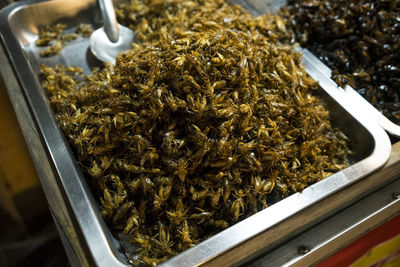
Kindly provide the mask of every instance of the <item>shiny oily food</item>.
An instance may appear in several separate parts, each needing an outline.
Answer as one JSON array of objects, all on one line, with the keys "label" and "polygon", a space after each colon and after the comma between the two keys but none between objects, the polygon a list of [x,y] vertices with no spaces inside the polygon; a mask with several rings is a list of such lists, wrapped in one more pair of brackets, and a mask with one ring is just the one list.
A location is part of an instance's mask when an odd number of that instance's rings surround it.
[{"label": "shiny oily food", "polygon": [[295,38],[303,46],[308,48],[333,70],[333,78],[341,86],[348,84],[352,85],[358,92],[393,122],[400,124],[400,40],[400,1],[380,0],[359,0],[355,1],[335,0],[303,0],[297,1],[290,0],[288,4],[288,16],[289,26],[295,31]]},{"label": "shiny oily food", "polygon": [[72,145],[95,194],[101,204],[102,214],[113,232],[139,248],[135,255],[128,255],[135,264],[158,264],[245,218],[265,208],[272,203],[304,188],[348,166],[348,138],[330,124],[329,113],[318,98],[311,93],[319,87],[306,73],[301,63],[301,55],[290,48],[277,44],[279,30],[276,17],[253,17],[237,6],[229,5],[222,1],[135,1],[130,5],[122,6],[119,14],[125,17],[125,25],[134,20],[135,30],[142,41],[117,57],[115,64],[85,77],[79,68],[60,66],[41,66],[43,82],[59,125]]}]

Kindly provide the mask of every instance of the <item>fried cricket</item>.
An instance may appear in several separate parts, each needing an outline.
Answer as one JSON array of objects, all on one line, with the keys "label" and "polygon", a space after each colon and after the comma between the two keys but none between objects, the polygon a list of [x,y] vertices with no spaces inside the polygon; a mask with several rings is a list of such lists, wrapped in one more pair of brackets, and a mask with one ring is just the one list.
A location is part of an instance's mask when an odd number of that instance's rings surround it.
[{"label": "fried cricket", "polygon": [[232,6],[220,1],[133,1],[130,5],[121,6],[119,15],[126,17],[125,24],[133,23],[142,42],[117,57],[115,66],[111,66],[85,77],[79,68],[42,66],[43,86],[47,91],[59,125],[72,145],[81,165],[88,175],[90,183],[100,202],[103,216],[113,231],[127,236],[128,241],[138,246],[138,257],[131,259],[136,263],[155,265],[268,206],[273,201],[279,200],[348,166],[347,156],[349,152],[346,136],[330,124],[328,111],[312,93],[319,85],[307,75],[301,64],[301,55],[290,48],[277,44],[278,32],[285,33],[277,23],[277,17],[253,17],[237,6]]}]

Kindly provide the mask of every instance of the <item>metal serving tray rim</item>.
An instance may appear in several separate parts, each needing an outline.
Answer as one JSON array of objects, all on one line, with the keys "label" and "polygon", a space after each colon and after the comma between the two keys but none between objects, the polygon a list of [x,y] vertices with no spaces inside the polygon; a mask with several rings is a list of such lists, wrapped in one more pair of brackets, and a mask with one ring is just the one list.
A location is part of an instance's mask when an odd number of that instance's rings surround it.
[{"label": "metal serving tray rim", "polygon": [[[72,158],[64,157],[70,153],[69,147],[57,126],[37,78],[25,56],[22,48],[8,23],[11,16],[20,9],[33,4],[37,4],[44,1],[19,2],[3,9],[0,13],[1,38],[32,115],[35,119],[36,125],[55,171],[59,177],[58,182],[60,187],[65,191],[66,199],[71,207],[90,252],[96,264],[104,266],[122,266],[129,264],[118,252],[118,249],[110,238],[110,233],[98,210],[92,195],[86,193],[89,189],[81,172]],[[370,155],[349,167],[307,188],[301,193],[294,194],[217,234],[194,247],[181,253],[162,264],[166,266],[187,266],[205,263],[246,241],[262,233],[268,233],[268,229],[293,215],[365,176],[384,164],[389,157],[391,148],[389,139],[385,132],[375,124],[369,122],[367,113],[363,112],[365,108],[355,108],[349,100],[343,99],[345,95],[337,87],[326,75],[315,67],[316,62],[311,53],[306,50],[302,50],[307,71],[313,69],[314,73],[313,78],[319,81],[322,88],[358,121],[373,137],[375,144],[374,149]]]},{"label": "metal serving tray rim", "polygon": [[[378,124],[388,132],[396,137],[400,138],[400,125],[395,123],[390,120],[377,109],[368,101],[357,92],[354,88],[347,84],[344,89],[338,86],[338,90],[342,90],[344,93],[346,98],[352,99],[354,101],[358,102],[360,106],[363,106],[363,108],[371,117],[375,119]],[[327,79],[331,79],[332,70],[324,63],[316,57],[315,63],[321,71],[321,72]]]}]

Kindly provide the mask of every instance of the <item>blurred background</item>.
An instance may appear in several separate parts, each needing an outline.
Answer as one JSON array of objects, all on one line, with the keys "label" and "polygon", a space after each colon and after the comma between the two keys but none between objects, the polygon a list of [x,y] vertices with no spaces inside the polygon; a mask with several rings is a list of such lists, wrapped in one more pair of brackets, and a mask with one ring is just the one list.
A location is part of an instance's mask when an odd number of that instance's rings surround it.
[{"label": "blurred background", "polygon": [[4,267],[21,266],[69,266],[68,261],[51,216],[48,205],[32,162],[16,117],[0,76],[0,266]]}]

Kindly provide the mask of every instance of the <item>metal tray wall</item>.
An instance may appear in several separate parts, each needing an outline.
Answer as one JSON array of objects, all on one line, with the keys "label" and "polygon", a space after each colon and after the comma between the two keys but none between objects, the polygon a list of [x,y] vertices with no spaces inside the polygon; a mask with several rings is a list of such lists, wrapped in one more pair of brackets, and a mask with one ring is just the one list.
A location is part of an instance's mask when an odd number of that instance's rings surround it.
[{"label": "metal tray wall", "polygon": [[[347,85],[344,89],[338,86],[337,85],[337,89],[343,91],[346,98],[358,104],[365,112],[369,114],[370,118],[373,118],[377,124],[378,124],[388,132],[395,137],[400,138],[400,126],[392,122],[363,97],[354,89],[351,86]],[[317,66],[321,71],[327,79],[331,79],[332,70],[321,61],[314,55],[314,61]]]},{"label": "metal tray wall", "polygon": [[[21,2],[4,9],[0,14],[1,37],[32,113],[42,137],[43,143],[51,158],[54,169],[58,176],[58,184],[65,193],[65,201],[69,203],[85,240],[88,244],[90,254],[95,258],[96,264],[104,266],[128,265],[119,243],[113,238],[100,215],[95,201],[87,185],[65,140],[57,127],[46,99],[38,80],[39,65],[43,63],[52,65],[56,63],[81,66],[87,71],[98,63],[88,52],[88,39],[81,38],[72,42],[63,50],[61,54],[51,58],[40,58],[38,50],[33,43],[39,28],[44,25],[64,22],[71,28],[82,22],[98,25],[98,13],[94,1],[62,0],[47,2]],[[386,134],[376,125],[369,123],[367,117],[343,99],[344,94],[338,90],[333,82],[328,80],[308,51],[304,50],[304,62],[308,72],[312,77],[320,82],[322,88],[321,95],[329,107],[335,124],[341,127],[354,140],[353,147],[355,154],[352,166],[306,189],[301,193],[295,194],[260,212],[167,261],[164,265],[180,265],[185,266],[211,262],[215,259],[226,259],[225,255],[239,251],[241,244],[252,244],[256,251],[268,245],[258,241],[269,240],[273,243],[272,228],[279,223],[284,224],[286,219],[299,213],[304,209],[366,175],[383,165],[389,156],[390,143]],[[300,222],[297,226],[289,226],[290,230],[275,237],[276,241],[288,237],[290,233],[298,231],[303,226]],[[255,251],[245,251],[233,260],[238,261],[248,256]],[[334,210],[327,210],[314,220],[321,218]]]}]

